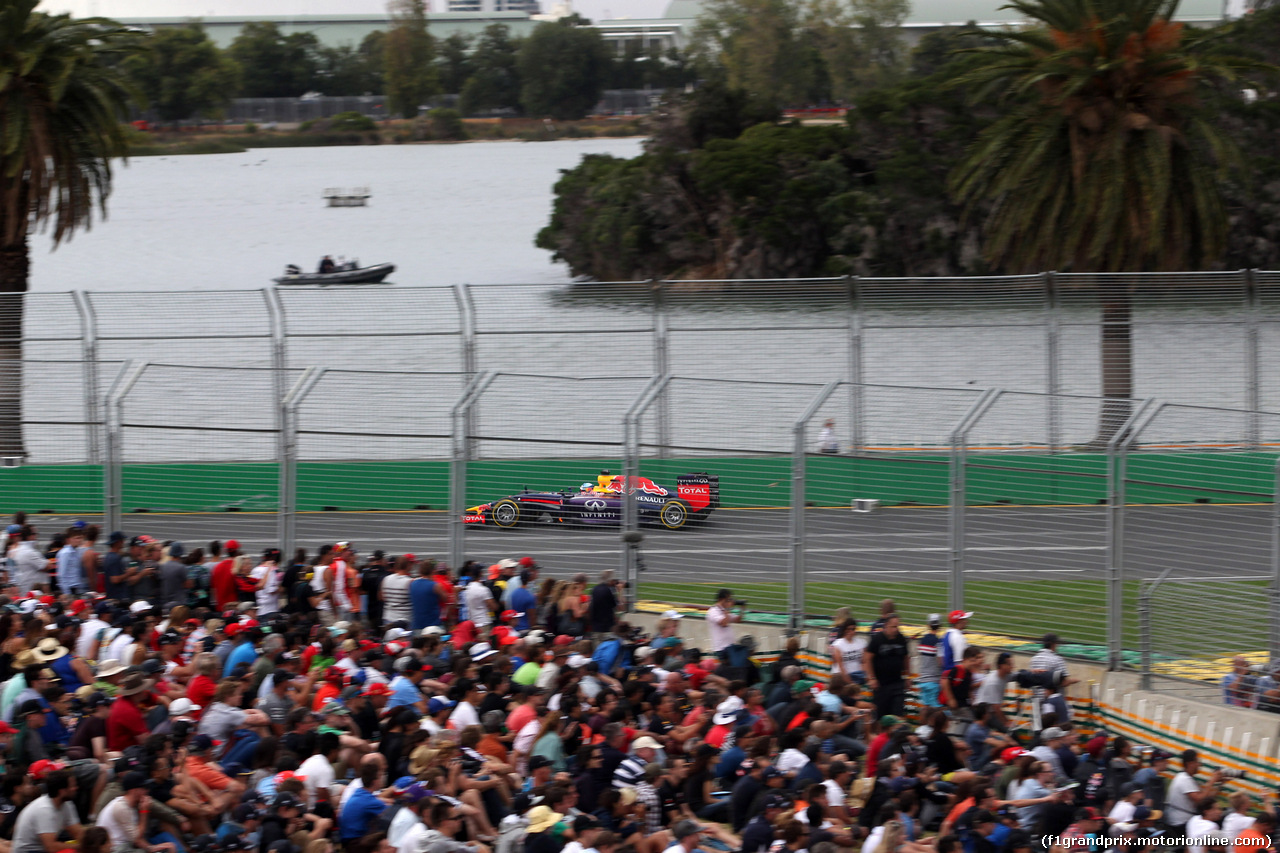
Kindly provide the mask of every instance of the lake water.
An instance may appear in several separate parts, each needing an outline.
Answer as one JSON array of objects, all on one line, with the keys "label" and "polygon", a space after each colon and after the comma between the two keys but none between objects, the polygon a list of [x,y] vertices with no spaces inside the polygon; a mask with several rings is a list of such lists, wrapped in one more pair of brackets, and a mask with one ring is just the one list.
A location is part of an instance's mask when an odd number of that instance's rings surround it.
[{"label": "lake water", "polygon": [[[137,158],[118,168],[106,218],[51,253],[46,239],[33,242],[33,291],[229,289],[266,286],[290,262],[311,270],[324,254],[353,256],[365,263],[396,263],[395,283],[413,285],[492,282],[561,283],[570,280],[566,266],[550,263],[550,254],[533,246],[534,235],[549,221],[553,185],[562,169],[574,167],[587,152],[632,156],[641,148],[638,139],[592,139],[530,143],[509,141],[460,144],[274,149],[255,149],[243,154]],[[327,208],[321,196],[326,187],[370,186],[372,197],[367,208]]]}]

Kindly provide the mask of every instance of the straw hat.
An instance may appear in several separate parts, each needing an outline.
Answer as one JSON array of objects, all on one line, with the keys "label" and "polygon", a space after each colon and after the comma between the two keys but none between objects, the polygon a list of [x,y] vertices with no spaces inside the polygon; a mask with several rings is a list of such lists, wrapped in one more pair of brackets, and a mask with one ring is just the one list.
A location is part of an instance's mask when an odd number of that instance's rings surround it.
[{"label": "straw hat", "polygon": [[49,637],[40,640],[34,651],[35,658],[39,662],[47,662],[58,659],[69,654],[69,650],[60,644],[56,638]]},{"label": "straw hat", "polygon": [[113,676],[125,671],[126,667],[117,659],[107,659],[99,662],[96,674],[98,678],[105,678]]},{"label": "straw hat", "polygon": [[16,655],[13,664],[14,670],[22,670],[38,662],[32,650],[28,649],[24,649]]},{"label": "straw hat", "polygon": [[545,805],[540,805],[532,808],[528,813],[530,824],[528,828],[528,833],[538,833],[546,830],[553,826],[562,819],[563,815],[552,811],[550,807]]}]

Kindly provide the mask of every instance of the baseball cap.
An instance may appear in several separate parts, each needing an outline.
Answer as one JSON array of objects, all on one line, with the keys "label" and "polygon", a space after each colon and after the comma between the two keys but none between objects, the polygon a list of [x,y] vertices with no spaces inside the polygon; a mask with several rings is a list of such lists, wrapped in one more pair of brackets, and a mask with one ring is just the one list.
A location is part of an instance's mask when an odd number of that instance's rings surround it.
[{"label": "baseball cap", "polygon": [[240,803],[232,810],[232,817],[235,822],[242,823],[247,820],[253,819],[259,815],[257,807],[251,803]]},{"label": "baseball cap", "polygon": [[902,721],[899,717],[892,715],[885,715],[880,718],[879,723],[882,728],[892,728],[902,723]]},{"label": "baseball cap", "polygon": [[281,792],[276,795],[272,802],[272,808],[289,807],[301,807],[303,804],[301,800],[293,794],[288,792]]},{"label": "baseball cap", "polygon": [[65,765],[60,762],[44,759],[33,763],[28,770],[28,774],[37,781],[42,781],[45,776],[51,772],[64,769]]},{"label": "baseball cap", "polygon": [[966,611],[957,609],[950,612],[948,616],[948,621],[953,624],[964,619],[968,619],[973,617],[974,613],[973,611]]},{"label": "baseball cap", "polygon": [[1134,821],[1151,820],[1159,820],[1163,815],[1162,810],[1154,810],[1149,807],[1144,805],[1136,806],[1133,816]]},{"label": "baseball cap", "polygon": [[764,801],[763,809],[787,809],[791,804],[787,798],[777,794],[770,794]]},{"label": "baseball cap", "polygon": [[402,796],[410,803],[416,803],[427,797],[435,795],[433,791],[423,782],[416,781],[403,792]]},{"label": "baseball cap", "polygon": [[792,687],[792,693],[807,692],[811,690],[815,685],[815,681],[804,679],[802,679],[795,682]]},{"label": "baseball cap", "polygon": [[488,642],[478,642],[473,645],[470,650],[470,656],[473,662],[483,660],[497,653]]},{"label": "baseball cap", "polygon": [[455,708],[456,702],[438,697],[432,697],[428,703],[428,713],[432,715],[436,714],[443,710]]},{"label": "baseball cap", "polygon": [[236,540],[232,539],[228,540],[224,543],[224,550],[238,550],[240,547],[240,543]]},{"label": "baseball cap", "polygon": [[121,781],[122,788],[125,792],[145,787],[147,783],[147,776],[143,772],[134,770],[125,773]]},{"label": "baseball cap", "polygon": [[1041,731],[1041,742],[1057,739],[1064,737],[1067,733],[1061,728],[1056,726],[1052,726]]},{"label": "baseball cap", "polygon": [[193,752],[203,752],[212,748],[213,744],[212,738],[206,734],[198,734],[189,741],[189,749]]},{"label": "baseball cap", "polygon": [[669,609],[662,614],[662,618],[674,620],[678,620],[683,618],[683,614],[678,611],[673,609]]},{"label": "baseball cap", "polygon": [[572,826],[575,833],[580,833],[586,830],[597,828],[601,826],[600,820],[589,814],[581,814],[574,818]]},{"label": "baseball cap", "polygon": [[179,716],[196,712],[201,710],[201,706],[194,704],[189,698],[181,697],[171,702],[169,708],[169,716]]},{"label": "baseball cap", "polygon": [[672,830],[673,836],[678,840],[700,833],[702,829],[700,825],[693,820],[684,819],[675,824]]},{"label": "baseball cap", "polygon": [[374,682],[369,684],[364,688],[363,695],[372,697],[375,696],[390,696],[392,692],[388,685],[381,682]]},{"label": "baseball cap", "polygon": [[1006,763],[1010,763],[1022,756],[1027,754],[1027,750],[1020,747],[1009,747],[1000,752],[1000,759]]},{"label": "baseball cap", "polygon": [[19,731],[6,721],[0,720],[0,734],[13,734]]},{"label": "baseball cap", "polygon": [[652,737],[646,735],[638,738],[631,745],[633,750],[642,748],[661,749],[661,745]]},{"label": "baseball cap", "polygon": [[932,613],[928,615],[927,620],[928,626],[935,627],[939,625],[941,620],[940,614],[936,613]]},{"label": "baseball cap", "polygon": [[772,765],[764,769],[763,776],[764,781],[774,778],[781,778],[786,775],[776,766]]},{"label": "baseball cap", "polygon": [[339,702],[333,701],[322,706],[321,713],[325,715],[350,715],[350,710]]},{"label": "baseball cap", "polygon": [[527,765],[530,772],[545,767],[552,766],[552,762],[547,756],[541,755],[533,755],[528,761]]},{"label": "baseball cap", "polygon": [[130,612],[135,614],[144,612],[152,609],[152,605],[148,602],[144,600],[140,600],[132,603],[129,608]]},{"label": "baseball cap", "polygon": [[587,666],[591,662],[590,659],[580,654],[573,654],[568,657],[566,664],[570,668],[575,669]]}]

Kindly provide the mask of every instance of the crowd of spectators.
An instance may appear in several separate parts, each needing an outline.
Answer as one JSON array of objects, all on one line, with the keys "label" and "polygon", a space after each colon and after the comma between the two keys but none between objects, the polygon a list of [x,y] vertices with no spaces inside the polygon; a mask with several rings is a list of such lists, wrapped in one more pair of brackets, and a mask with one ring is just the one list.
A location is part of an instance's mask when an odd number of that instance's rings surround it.
[{"label": "crowd of spectators", "polygon": [[629,592],[609,572],[549,577],[531,556],[451,568],[411,554],[362,553],[346,540],[286,558],[275,548],[250,557],[234,539],[189,549],[183,543],[112,532],[99,550],[100,530],[81,523],[46,539],[22,516],[8,529],[0,610],[0,853],[239,853],[694,853],[800,853],[1011,853],[1105,846],[1172,833],[1210,840],[1194,853],[1272,836],[1275,811],[1236,791],[1223,811],[1224,774],[1202,771],[1195,753],[1183,754],[1175,777],[1168,756],[1075,724],[1063,692],[1072,679],[1051,633],[1028,668],[1038,674],[1036,726],[1019,728],[1008,709],[1015,664],[1008,653],[992,656],[967,642],[968,611],[928,615],[924,634],[907,637],[894,601],[882,601],[868,625],[843,608],[832,623],[830,672],[817,677],[795,636],[770,667],[758,667],[743,603],[723,588],[705,610],[705,649],[686,642],[682,612],[665,612],[650,636],[625,620]]}]

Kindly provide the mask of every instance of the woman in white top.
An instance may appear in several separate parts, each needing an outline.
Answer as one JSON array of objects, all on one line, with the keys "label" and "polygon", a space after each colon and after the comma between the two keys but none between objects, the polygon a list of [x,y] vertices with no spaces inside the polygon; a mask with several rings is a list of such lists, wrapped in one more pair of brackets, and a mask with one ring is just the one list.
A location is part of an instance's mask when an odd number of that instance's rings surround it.
[{"label": "woman in white top", "polygon": [[868,646],[866,638],[857,635],[858,622],[853,619],[848,619],[840,627],[840,636],[830,643],[832,674],[842,674],[858,684],[864,684],[866,680],[863,665],[863,654]]}]

